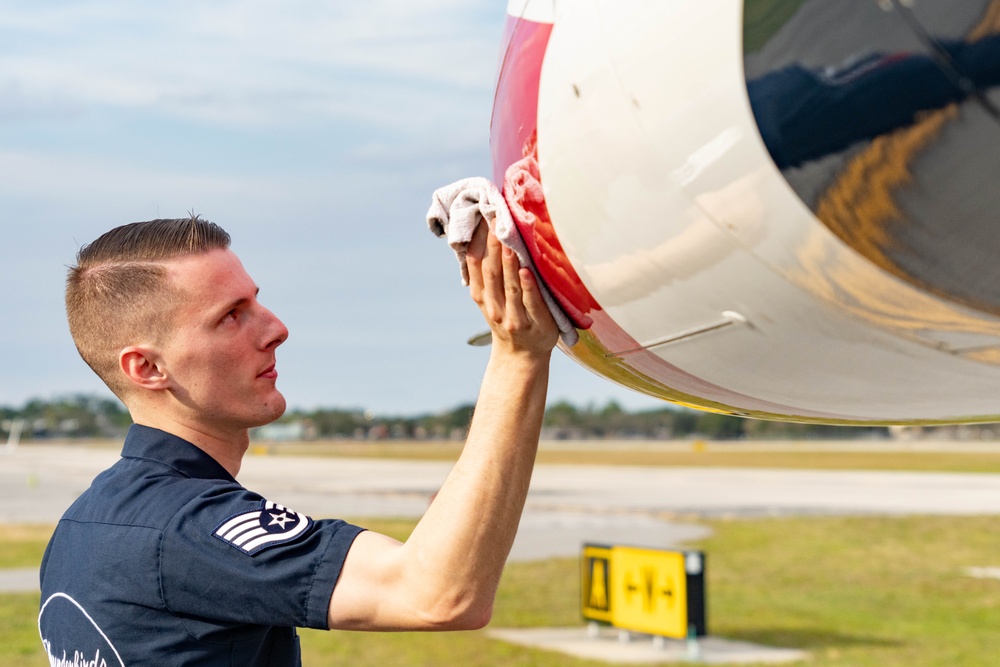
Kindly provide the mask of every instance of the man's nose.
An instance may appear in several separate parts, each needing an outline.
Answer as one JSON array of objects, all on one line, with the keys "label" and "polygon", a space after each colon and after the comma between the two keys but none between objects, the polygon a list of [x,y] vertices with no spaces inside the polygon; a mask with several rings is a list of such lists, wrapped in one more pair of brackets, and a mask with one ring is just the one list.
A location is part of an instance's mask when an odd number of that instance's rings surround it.
[{"label": "man's nose", "polygon": [[288,330],[282,321],[269,310],[265,308],[264,309],[268,324],[266,343],[265,348],[271,348],[276,347],[282,344],[288,337]]}]

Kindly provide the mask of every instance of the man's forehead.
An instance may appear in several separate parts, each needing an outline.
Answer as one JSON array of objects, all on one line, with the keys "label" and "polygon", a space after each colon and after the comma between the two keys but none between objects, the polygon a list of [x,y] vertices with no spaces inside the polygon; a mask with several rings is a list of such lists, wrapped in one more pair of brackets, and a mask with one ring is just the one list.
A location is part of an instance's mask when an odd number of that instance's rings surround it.
[{"label": "man's forehead", "polygon": [[163,262],[172,284],[188,296],[200,298],[211,301],[224,301],[237,295],[244,296],[243,292],[256,292],[256,285],[243,267],[238,257],[229,249],[217,249],[206,252],[188,255]]}]

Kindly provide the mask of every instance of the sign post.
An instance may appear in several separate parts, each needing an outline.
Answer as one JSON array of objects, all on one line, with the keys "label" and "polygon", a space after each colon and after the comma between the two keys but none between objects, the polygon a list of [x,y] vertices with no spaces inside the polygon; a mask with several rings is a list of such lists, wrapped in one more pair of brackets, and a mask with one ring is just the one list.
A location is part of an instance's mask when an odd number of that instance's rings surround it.
[{"label": "sign post", "polygon": [[589,621],[607,624],[622,630],[638,632],[660,637],[683,639],[705,636],[707,632],[705,597],[705,554],[698,551],[667,551],[633,547],[584,544],[581,563],[581,608],[583,617]]}]

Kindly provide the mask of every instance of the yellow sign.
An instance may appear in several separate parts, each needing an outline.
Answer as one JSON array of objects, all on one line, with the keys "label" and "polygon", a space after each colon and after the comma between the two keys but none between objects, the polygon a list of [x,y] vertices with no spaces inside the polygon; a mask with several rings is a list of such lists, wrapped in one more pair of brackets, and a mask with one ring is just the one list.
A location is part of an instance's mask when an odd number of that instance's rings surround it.
[{"label": "yellow sign", "polygon": [[613,552],[614,566],[611,584],[612,624],[618,627],[656,635],[675,637],[686,637],[688,630],[686,607],[686,579],[684,567],[684,555],[676,552],[668,552],[622,547],[614,547]]},{"label": "yellow sign", "polygon": [[583,617],[589,620],[608,623],[618,628],[660,636],[686,638],[693,627],[699,635],[705,633],[704,601],[703,554],[696,552],[685,553],[628,547],[586,545],[583,550],[581,600]]},{"label": "yellow sign", "polygon": [[610,567],[611,549],[606,547],[588,546],[584,546],[582,566],[582,614],[587,619],[611,623],[610,575]]}]

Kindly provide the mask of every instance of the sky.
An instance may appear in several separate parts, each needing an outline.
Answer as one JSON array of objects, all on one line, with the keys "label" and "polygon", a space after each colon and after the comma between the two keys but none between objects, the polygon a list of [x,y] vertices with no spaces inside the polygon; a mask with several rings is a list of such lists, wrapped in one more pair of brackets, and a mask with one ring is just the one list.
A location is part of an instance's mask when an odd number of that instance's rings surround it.
[{"label": "sky", "polygon": [[[425,216],[433,190],[463,177],[489,175],[489,123],[506,3],[498,0],[370,0],[349,3],[324,0],[170,0],[153,4],[118,0],[5,0],[0,7],[0,222],[4,236],[0,258],[0,405],[18,407],[31,398],[49,399],[79,393],[111,396],[76,353],[66,326],[63,302],[64,275],[80,246],[121,223],[197,213],[230,231],[235,251],[261,289],[260,300],[287,324],[291,337],[278,351],[279,385],[292,408],[360,408],[383,414],[436,413],[475,400],[489,351],[465,345],[466,338],[487,328],[460,281],[458,266],[446,243],[428,232]],[[601,406],[612,400],[632,410],[664,404],[608,382],[556,351],[548,400]]]}]

